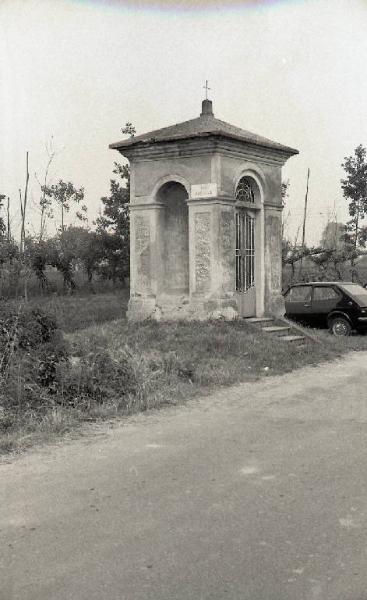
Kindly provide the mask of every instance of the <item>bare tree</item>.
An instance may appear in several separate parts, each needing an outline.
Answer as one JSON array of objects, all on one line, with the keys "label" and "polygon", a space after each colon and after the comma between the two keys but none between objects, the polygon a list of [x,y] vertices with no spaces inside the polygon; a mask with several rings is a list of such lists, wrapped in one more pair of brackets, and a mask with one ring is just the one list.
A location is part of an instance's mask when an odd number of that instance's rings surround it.
[{"label": "bare tree", "polygon": [[29,153],[27,150],[26,155],[26,180],[24,193],[23,196],[20,187],[19,190],[20,206],[21,214],[21,225],[20,246],[20,251],[21,255],[24,255],[25,245],[25,226],[27,203],[28,195],[29,173]]},{"label": "bare tree", "polygon": [[39,241],[42,242],[46,231],[46,224],[47,218],[52,215],[51,206],[51,198],[46,195],[46,190],[48,185],[48,181],[49,171],[52,163],[56,155],[56,152],[53,146],[53,137],[51,136],[50,142],[46,144],[46,153],[48,158],[44,174],[43,181],[41,182],[38,177],[37,173],[35,171],[35,177],[40,187],[41,195],[39,203],[41,212],[40,219]]}]

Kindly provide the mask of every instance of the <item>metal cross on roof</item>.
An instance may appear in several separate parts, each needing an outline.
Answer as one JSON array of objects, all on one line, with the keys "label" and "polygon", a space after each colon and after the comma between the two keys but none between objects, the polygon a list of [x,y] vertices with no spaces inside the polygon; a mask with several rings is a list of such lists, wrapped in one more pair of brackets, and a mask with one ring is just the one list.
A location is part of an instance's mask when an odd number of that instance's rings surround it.
[{"label": "metal cross on roof", "polygon": [[208,91],[212,89],[208,86],[208,80],[206,80],[205,86],[202,87],[206,90],[206,99],[208,99]]}]

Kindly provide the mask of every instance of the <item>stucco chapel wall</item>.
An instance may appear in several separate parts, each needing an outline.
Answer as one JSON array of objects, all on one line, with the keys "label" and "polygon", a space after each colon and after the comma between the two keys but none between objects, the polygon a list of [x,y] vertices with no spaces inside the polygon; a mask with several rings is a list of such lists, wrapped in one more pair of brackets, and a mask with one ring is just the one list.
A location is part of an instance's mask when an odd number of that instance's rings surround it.
[{"label": "stucco chapel wall", "polygon": [[169,157],[162,157],[157,160],[150,159],[139,162],[131,161],[132,172],[131,203],[135,203],[154,200],[155,190],[168,181],[177,181],[185,185],[199,184],[205,181],[211,181],[211,157],[207,155],[205,156],[197,156],[185,157],[179,156]]},{"label": "stucco chapel wall", "polygon": [[284,301],[281,293],[282,279],[282,209],[281,186],[281,166],[277,164],[270,164],[261,160],[257,157],[250,159],[236,158],[232,156],[221,156],[220,180],[221,192],[226,195],[234,196],[237,182],[245,174],[253,177],[259,185],[261,192],[261,200],[263,207],[263,214],[258,216],[262,221],[258,229],[258,234],[261,238],[261,256],[257,258],[257,272],[263,272],[262,282],[257,282],[257,286],[263,286],[263,292],[259,295],[263,297],[263,305],[260,309],[260,313],[284,314]]},{"label": "stucco chapel wall", "polygon": [[220,188],[223,193],[234,196],[237,182],[244,173],[251,175],[252,174],[260,181],[263,194],[264,205],[269,202],[278,204],[281,207],[281,167],[265,163],[257,158],[244,158],[221,155],[220,168]]},{"label": "stucco chapel wall", "polygon": [[[174,296],[178,315],[209,313],[221,307],[236,306],[235,277],[235,198],[236,184],[243,175],[253,177],[261,191],[261,208],[257,214],[256,235],[259,241],[255,261],[257,298],[256,314],[282,313],[284,308],[281,292],[281,160],[262,160],[248,152],[245,156],[217,148],[206,148],[206,154],[183,155],[188,151],[178,142],[159,152],[159,157],[150,156],[131,160],[131,200],[132,214],[131,241],[133,250],[131,261],[131,314],[141,310],[144,316],[158,310],[167,315]],[[190,198],[191,185],[217,183],[217,195],[212,198]],[[178,182],[171,206],[162,193],[169,182]],[[181,203],[181,192],[184,192],[186,205]]]}]

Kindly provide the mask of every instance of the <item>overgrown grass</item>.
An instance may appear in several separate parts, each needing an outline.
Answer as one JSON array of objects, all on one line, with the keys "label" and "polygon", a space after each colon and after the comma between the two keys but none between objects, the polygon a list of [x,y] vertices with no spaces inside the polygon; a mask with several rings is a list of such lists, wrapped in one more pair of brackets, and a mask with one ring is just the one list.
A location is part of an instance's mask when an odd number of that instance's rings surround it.
[{"label": "overgrown grass", "polygon": [[[109,301],[120,315],[123,303],[120,295],[104,295],[100,297],[66,298],[66,302],[54,308],[67,334],[71,361],[58,379],[62,401],[43,411],[26,411],[7,422],[4,414],[0,436],[0,452],[18,451],[36,442],[42,442],[75,430],[87,421],[121,416],[166,405],[181,403],[200,394],[206,394],[218,387],[288,372],[301,367],[331,360],[350,350],[367,350],[367,336],[355,336],[348,338],[335,338],[326,331],[314,331],[321,343],[308,342],[302,347],[287,343],[261,332],[257,327],[244,321],[174,322],[163,323],[149,322],[130,324],[124,319],[107,320],[113,313]],[[71,314],[71,307],[75,307],[75,315]],[[97,323],[85,328],[88,323]]]},{"label": "overgrown grass", "polygon": [[152,365],[156,364],[172,377],[172,373],[176,383],[185,379],[199,387],[223,385],[256,379],[265,374],[282,374],[307,364],[318,364],[322,361],[331,359],[349,350],[367,350],[367,336],[352,336],[348,338],[336,338],[325,331],[311,330],[321,340],[319,344],[310,341],[301,347],[281,341],[277,338],[264,333],[256,326],[239,319],[234,321],[180,322],[157,323],[148,321],[140,324],[130,324],[120,320],[97,327],[91,327],[70,337],[74,353],[77,355],[85,345],[91,348],[100,346],[107,347],[112,354],[125,343],[132,351]]},{"label": "overgrown grass", "polygon": [[[75,293],[74,295],[59,295],[55,294],[51,295],[39,296],[32,298],[27,303],[23,305],[29,308],[40,308],[56,319],[59,326],[64,332],[73,332],[91,326],[114,320],[119,318],[123,318],[126,312],[129,293],[129,289],[118,289],[113,292],[109,291],[104,293],[96,294]],[[20,300],[13,300],[8,303],[19,306]]]}]

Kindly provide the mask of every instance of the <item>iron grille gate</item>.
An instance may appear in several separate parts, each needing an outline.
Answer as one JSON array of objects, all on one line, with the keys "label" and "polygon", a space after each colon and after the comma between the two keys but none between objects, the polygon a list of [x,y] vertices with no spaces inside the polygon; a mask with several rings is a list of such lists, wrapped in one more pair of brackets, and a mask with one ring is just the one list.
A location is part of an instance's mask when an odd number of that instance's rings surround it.
[{"label": "iron grille gate", "polygon": [[255,280],[255,239],[254,232],[255,218],[253,217],[244,210],[239,210],[236,214],[236,291],[243,292],[247,292],[250,288],[254,286]]}]

